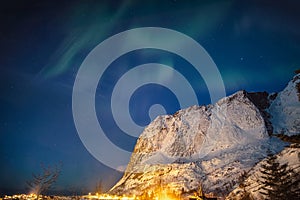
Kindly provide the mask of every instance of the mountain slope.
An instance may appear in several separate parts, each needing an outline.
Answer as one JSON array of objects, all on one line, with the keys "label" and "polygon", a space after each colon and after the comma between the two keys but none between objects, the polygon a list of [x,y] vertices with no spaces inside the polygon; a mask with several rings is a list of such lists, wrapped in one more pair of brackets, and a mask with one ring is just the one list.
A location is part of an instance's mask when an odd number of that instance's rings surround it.
[{"label": "mountain slope", "polygon": [[[203,106],[194,106],[179,111],[173,115],[160,116],[147,126],[139,138],[124,175],[120,181],[111,189],[110,193],[123,194],[133,194],[140,195],[145,192],[154,191],[159,185],[183,194],[190,193],[194,190],[198,189],[201,183],[206,192],[211,192],[220,196],[225,196],[241,182],[241,178],[245,172],[249,172],[252,168],[270,153],[277,154],[283,150],[286,143],[275,137],[270,136],[273,130],[284,128],[286,135],[299,133],[298,119],[300,106],[294,97],[298,95],[296,88],[299,81],[299,76],[295,76],[285,89],[272,101],[268,93],[248,93],[244,91],[240,91],[228,97],[222,99],[213,105]],[[292,113],[286,106],[294,107]],[[278,111],[282,114],[278,118]],[[290,99],[288,104],[286,98]]]},{"label": "mountain slope", "polygon": [[[248,174],[248,178],[236,187],[226,198],[227,200],[241,199],[247,195],[252,195],[250,196],[254,199],[265,199],[265,197],[261,194],[260,193],[261,189],[259,188],[261,187],[258,183],[258,181],[262,175],[260,171],[261,167],[262,164],[266,163],[266,160],[263,160],[254,167]],[[284,164],[288,164],[289,168],[294,170],[295,172],[299,174],[300,172],[300,146],[298,145],[291,145],[290,147],[286,147],[283,151],[276,155],[277,159],[276,159],[281,165]]]},{"label": "mountain slope", "polygon": [[288,136],[300,134],[300,78],[300,73],[299,75],[294,76],[293,80],[289,82],[287,86],[283,91],[278,94],[276,98],[272,103],[268,111],[272,114],[271,121],[273,125],[274,131],[275,134],[282,133],[288,135]]}]

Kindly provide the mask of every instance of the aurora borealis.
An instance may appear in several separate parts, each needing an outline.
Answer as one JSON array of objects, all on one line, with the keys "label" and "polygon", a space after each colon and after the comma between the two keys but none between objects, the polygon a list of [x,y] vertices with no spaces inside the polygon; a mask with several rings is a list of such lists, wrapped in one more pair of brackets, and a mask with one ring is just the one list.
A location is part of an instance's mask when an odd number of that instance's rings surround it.
[{"label": "aurora borealis", "polygon": [[[106,188],[110,187],[122,174],[103,165],[88,153],[80,140],[73,122],[72,109],[72,89],[78,69],[85,58],[93,48],[108,37],[129,29],[141,27],[163,27],[184,33],[201,44],[214,60],[222,76],[227,94],[231,94],[239,90],[276,92],[283,89],[286,83],[292,78],[294,71],[300,67],[300,15],[299,10],[300,4],[297,0],[279,1],[253,1],[247,3],[236,0],[202,1],[182,1],[178,0],[152,1],[132,1],[84,0],[66,1],[36,0],[22,1],[14,0],[0,4],[1,23],[0,34],[0,78],[1,84],[0,111],[0,154],[1,158],[0,183],[0,194],[19,192],[26,192],[25,182],[31,178],[31,173],[38,171],[41,163],[51,164],[62,161],[63,165],[62,174],[53,191],[70,194],[93,191],[98,181],[103,179]],[[114,65],[121,70],[129,66],[151,62],[156,62],[177,67],[189,64],[174,55],[163,51],[143,50],[132,52],[116,61]],[[206,87],[200,76],[193,75],[192,82],[201,82],[197,95],[203,105],[210,103]],[[126,149],[132,149],[135,139],[120,136],[112,133],[111,139]],[[109,70],[105,73],[112,75],[102,81],[105,89],[99,87],[99,91],[108,92],[117,75],[115,70]],[[109,102],[103,105],[99,104],[107,95],[96,95],[97,109],[107,109]],[[154,87],[142,92],[137,91],[134,95],[133,103],[152,91]],[[132,113],[143,126],[149,119],[140,115],[146,110]],[[165,95],[161,103],[167,103],[173,98],[171,93],[160,94]],[[170,112],[177,111],[178,105],[173,100],[170,104]],[[150,98],[144,102],[147,106],[156,100]],[[192,70],[185,71],[186,76],[196,74]],[[113,131],[112,124],[107,123],[107,129]],[[165,89],[158,87],[158,93]]]}]

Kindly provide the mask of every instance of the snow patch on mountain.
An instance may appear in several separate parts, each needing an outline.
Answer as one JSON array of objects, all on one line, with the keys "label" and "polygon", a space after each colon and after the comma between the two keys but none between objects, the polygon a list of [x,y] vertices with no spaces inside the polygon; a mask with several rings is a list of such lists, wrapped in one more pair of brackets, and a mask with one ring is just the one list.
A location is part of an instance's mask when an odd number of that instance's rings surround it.
[{"label": "snow patch on mountain", "polygon": [[277,96],[270,106],[269,111],[271,115],[271,120],[274,130],[272,131],[276,134],[285,134],[289,136],[296,135],[300,134],[300,74],[297,74],[288,84],[286,88],[281,92]]},{"label": "snow patch on mountain", "polygon": [[195,106],[179,111],[173,115],[159,116],[148,126],[140,136],[138,140],[126,171],[131,172],[137,171],[145,164],[170,164],[177,160],[192,161],[196,161],[210,154],[216,154],[216,152],[221,152],[225,149],[231,149],[238,145],[247,144],[264,138],[268,138],[268,134],[264,122],[264,120],[256,106],[248,99],[245,91],[241,91],[221,100],[214,105],[204,106]]},{"label": "snow patch on mountain", "polygon": [[[225,198],[229,200],[238,199],[243,199],[247,194],[252,196],[253,199],[258,199],[256,200],[265,199],[265,197],[260,193],[261,189],[261,185],[259,185],[259,180],[262,174],[260,171],[261,167],[261,165],[265,163],[267,159],[265,159],[260,162],[252,169],[248,173],[248,178],[244,181],[243,182],[238,184],[234,190]],[[300,173],[300,146],[296,144],[295,144],[288,147],[287,147],[282,151],[275,156],[277,156],[277,160],[281,165],[284,164],[288,164],[288,169],[293,169],[296,173]]]}]

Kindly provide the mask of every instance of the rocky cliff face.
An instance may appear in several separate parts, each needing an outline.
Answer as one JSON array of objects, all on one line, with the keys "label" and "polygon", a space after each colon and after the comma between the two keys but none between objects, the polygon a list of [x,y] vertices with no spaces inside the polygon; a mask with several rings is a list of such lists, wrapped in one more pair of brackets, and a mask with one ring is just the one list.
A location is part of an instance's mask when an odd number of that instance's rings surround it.
[{"label": "rocky cliff face", "polygon": [[290,136],[293,135],[300,135],[300,73],[299,75],[294,76],[293,80],[289,82],[286,88],[281,92],[277,96],[270,106],[269,111],[272,115],[271,120],[272,125],[273,123],[274,133],[279,135],[280,133],[285,134]]},{"label": "rocky cliff face", "polygon": [[[159,184],[184,193],[198,188],[201,182],[208,192],[226,194],[232,190],[244,172],[248,172],[254,165],[266,157],[268,153],[277,153],[283,150],[285,143],[278,139],[269,136],[273,130],[283,129],[288,134],[295,134],[300,131],[299,120],[299,101],[296,103],[295,94],[298,99],[295,89],[300,77],[295,80],[291,81],[285,90],[279,94],[273,102],[268,93],[249,93],[241,91],[223,99],[213,105],[203,106],[194,106],[179,111],[173,115],[158,116],[152,123],[148,125],[140,136],[138,140],[123,178],[112,188],[111,193],[132,194],[140,194],[155,187]],[[288,115],[293,119],[284,119],[283,123],[277,123]],[[291,103],[287,103],[285,98],[292,99]],[[292,113],[289,107],[288,110],[285,106],[292,106]],[[278,114],[283,110],[284,115]]]}]

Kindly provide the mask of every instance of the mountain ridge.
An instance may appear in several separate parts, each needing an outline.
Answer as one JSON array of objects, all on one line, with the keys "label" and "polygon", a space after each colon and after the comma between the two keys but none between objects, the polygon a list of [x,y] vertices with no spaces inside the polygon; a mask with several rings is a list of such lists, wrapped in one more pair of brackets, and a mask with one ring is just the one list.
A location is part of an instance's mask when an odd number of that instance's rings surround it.
[{"label": "mountain ridge", "polygon": [[[284,150],[287,143],[273,136],[277,130],[284,130],[284,134],[289,135],[300,134],[300,124],[297,116],[300,116],[300,105],[298,100],[297,85],[300,81],[300,74],[297,74],[284,90],[276,95],[263,92],[250,93],[242,90],[220,100],[213,105],[201,106],[193,106],[179,111],[172,115],[159,116],[144,129],[137,142],[126,170],[122,178],[109,192],[117,194],[134,194],[139,195],[154,188],[157,182],[164,183],[164,187],[169,187],[183,194],[195,190],[201,185],[209,192],[225,196],[234,189],[243,173],[248,172],[258,163],[267,157],[269,153],[277,154]],[[280,112],[286,118],[291,115],[290,123],[282,123],[278,125],[278,119],[276,115]],[[286,105],[293,108],[292,112],[284,110]],[[285,95],[289,95],[289,101],[286,100]]]}]

